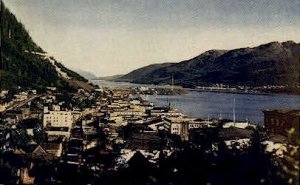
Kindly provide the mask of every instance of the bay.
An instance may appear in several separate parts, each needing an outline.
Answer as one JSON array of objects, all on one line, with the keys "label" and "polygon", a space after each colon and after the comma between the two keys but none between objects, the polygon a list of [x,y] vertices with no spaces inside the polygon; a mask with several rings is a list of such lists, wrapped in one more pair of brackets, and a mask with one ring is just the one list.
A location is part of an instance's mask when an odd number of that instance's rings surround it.
[{"label": "bay", "polygon": [[204,92],[198,92],[192,91],[185,95],[175,96],[149,96],[148,100],[156,105],[166,105],[170,103],[176,106],[177,109],[181,111],[185,114],[189,116],[205,119],[210,118],[217,118],[221,117],[227,119],[233,119],[234,98],[235,100],[235,114],[237,120],[244,120],[248,119],[252,123],[262,124],[264,120],[263,112],[262,111],[266,109],[300,109],[300,96],[295,95],[277,94],[264,95],[250,94],[238,94],[226,93]]},{"label": "bay", "polygon": [[[219,118],[220,116],[224,119],[233,119],[233,114],[234,100],[235,98],[235,114],[237,120],[244,120],[248,119],[251,123],[263,124],[264,120],[263,113],[262,111],[266,109],[300,109],[300,95],[274,94],[268,94],[264,95],[256,94],[238,94],[228,93],[206,92],[201,92],[191,91],[187,94],[174,96],[158,95],[157,96],[153,95],[148,96],[148,100],[158,106],[162,106],[170,104],[174,105],[178,110],[187,115],[193,117],[205,119],[210,118]],[[92,81],[92,82],[101,86],[116,86],[137,87],[141,86],[154,87],[158,87],[154,85],[146,85],[127,83],[122,82]]]}]

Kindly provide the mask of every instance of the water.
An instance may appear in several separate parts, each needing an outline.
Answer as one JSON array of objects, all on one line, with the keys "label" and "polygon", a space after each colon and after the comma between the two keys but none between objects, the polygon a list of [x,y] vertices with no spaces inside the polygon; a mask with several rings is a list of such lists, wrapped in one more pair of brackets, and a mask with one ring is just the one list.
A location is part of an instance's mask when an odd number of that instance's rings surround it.
[{"label": "water", "polygon": [[[183,95],[173,96],[157,95],[159,96],[148,96],[148,100],[158,106],[167,105],[170,103],[175,104],[176,108],[185,114],[192,117],[201,118],[218,118],[221,114],[222,118],[233,119],[233,101],[235,97],[235,104],[236,120],[243,120],[247,119],[251,122],[262,124],[263,122],[263,114],[262,110],[267,109],[283,109],[285,108],[300,109],[300,96],[296,95],[274,94],[266,95],[244,94],[217,93],[211,92],[198,92],[192,91],[187,94]],[[109,86],[141,86],[137,84],[109,82]],[[96,84],[98,82],[92,82]],[[146,86],[148,85],[141,85]]]},{"label": "water", "polygon": [[235,104],[236,120],[243,120],[247,119],[251,122],[258,123],[263,123],[263,114],[262,110],[267,109],[280,109],[287,108],[300,109],[300,96],[292,95],[275,94],[267,95],[234,94],[226,93],[202,92],[194,92],[194,91],[185,95],[175,96],[149,96],[148,100],[156,105],[167,105],[169,101],[169,103],[175,104],[177,109],[190,116],[200,118],[204,118],[211,117],[218,118],[221,114],[222,118],[233,119],[233,101],[235,97]]}]

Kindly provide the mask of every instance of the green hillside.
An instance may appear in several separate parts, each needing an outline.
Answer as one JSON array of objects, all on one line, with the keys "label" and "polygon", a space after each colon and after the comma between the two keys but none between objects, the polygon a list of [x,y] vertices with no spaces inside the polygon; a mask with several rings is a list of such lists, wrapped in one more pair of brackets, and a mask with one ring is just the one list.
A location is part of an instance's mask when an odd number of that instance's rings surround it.
[{"label": "green hillside", "polygon": [[[54,65],[50,63],[49,59],[37,53],[45,53],[32,39],[25,28],[23,24],[19,22],[16,18],[2,3],[1,8],[1,48],[0,85],[0,89],[14,89],[18,87],[27,88],[44,89],[48,86],[55,86],[59,88],[69,87],[69,83],[58,74]],[[68,69],[61,64],[57,62],[55,64],[70,77],[75,80],[86,82],[88,81],[76,73]]]}]

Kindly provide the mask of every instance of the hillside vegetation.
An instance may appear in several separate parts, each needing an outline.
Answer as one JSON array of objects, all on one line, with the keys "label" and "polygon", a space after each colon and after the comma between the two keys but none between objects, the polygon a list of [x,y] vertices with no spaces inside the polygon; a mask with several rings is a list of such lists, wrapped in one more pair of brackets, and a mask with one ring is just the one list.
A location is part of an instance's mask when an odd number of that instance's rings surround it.
[{"label": "hillside vegetation", "polygon": [[65,67],[60,62],[51,63],[49,58],[46,57],[46,52],[36,44],[28,33],[23,24],[19,22],[16,18],[2,3],[1,6],[1,48],[0,85],[0,89],[6,89],[11,90],[19,87],[24,88],[44,89],[48,86],[55,86],[59,88],[71,88],[70,83],[57,72],[58,68],[70,77],[68,80],[74,80],[84,82],[88,82],[83,77]]}]

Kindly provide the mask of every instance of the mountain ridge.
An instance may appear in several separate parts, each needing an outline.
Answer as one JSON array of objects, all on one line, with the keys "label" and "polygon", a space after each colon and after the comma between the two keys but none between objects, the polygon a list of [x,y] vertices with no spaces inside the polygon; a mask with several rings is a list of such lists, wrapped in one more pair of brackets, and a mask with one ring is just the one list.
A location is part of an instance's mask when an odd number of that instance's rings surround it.
[{"label": "mountain ridge", "polygon": [[73,69],[75,68],[71,69],[80,75],[88,80],[92,80],[97,78],[97,77],[94,73],[80,69]]},{"label": "mountain ridge", "polygon": [[264,86],[262,85],[300,85],[300,79],[299,75],[300,71],[300,44],[292,41],[280,42],[275,41],[254,47],[248,47],[229,50],[209,50],[193,58],[178,63],[156,64],[154,68],[150,65],[137,69],[115,80],[135,83],[158,84],[170,84],[172,76],[173,76],[176,85],[189,86],[206,85],[220,83],[231,85]]}]

